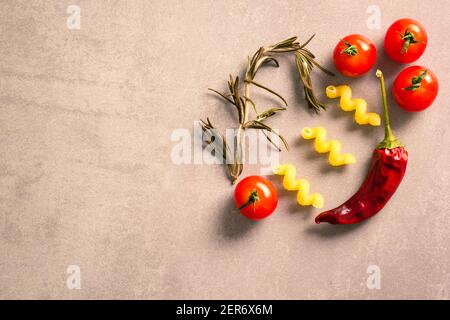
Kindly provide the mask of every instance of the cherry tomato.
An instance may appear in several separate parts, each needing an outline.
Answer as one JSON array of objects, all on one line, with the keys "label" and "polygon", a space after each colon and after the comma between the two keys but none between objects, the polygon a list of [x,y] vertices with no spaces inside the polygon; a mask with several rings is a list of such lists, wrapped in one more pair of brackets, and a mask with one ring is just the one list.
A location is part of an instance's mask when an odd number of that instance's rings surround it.
[{"label": "cherry tomato", "polygon": [[235,189],[234,196],[235,205],[240,211],[242,215],[252,220],[259,220],[271,215],[277,206],[278,200],[277,191],[271,182],[260,176],[249,176],[239,182]]},{"label": "cherry tomato", "polygon": [[418,21],[411,19],[400,19],[392,24],[387,31],[385,36],[384,47],[387,54],[392,60],[402,63],[409,63],[418,59],[423,53],[427,45],[427,34],[423,26]]},{"label": "cherry tomato", "polygon": [[436,76],[430,69],[420,66],[412,66],[403,70],[397,77],[394,82],[392,91],[395,99],[399,106],[408,111],[421,111],[429,107],[435,99],[438,93],[438,81]]},{"label": "cherry tomato", "polygon": [[333,59],[337,70],[344,75],[350,77],[357,77],[369,71],[374,65],[376,61],[376,48],[373,42],[365,36],[357,34],[353,34],[345,37],[339,41],[334,50]]}]

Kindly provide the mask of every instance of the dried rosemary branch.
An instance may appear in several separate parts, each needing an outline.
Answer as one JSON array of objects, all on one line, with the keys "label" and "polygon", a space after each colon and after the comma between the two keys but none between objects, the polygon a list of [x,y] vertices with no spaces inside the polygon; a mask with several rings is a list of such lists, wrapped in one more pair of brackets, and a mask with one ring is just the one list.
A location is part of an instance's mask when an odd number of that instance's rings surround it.
[{"label": "dried rosemary branch", "polygon": [[[234,183],[242,172],[243,168],[244,133],[246,129],[253,129],[262,130],[269,142],[280,151],[282,150],[274,143],[270,137],[271,133],[277,135],[287,149],[288,147],[286,140],[263,121],[281,111],[286,110],[287,104],[286,100],[279,94],[273,90],[255,81],[255,77],[259,69],[264,65],[271,63],[279,68],[279,63],[273,56],[277,54],[295,53],[297,67],[305,90],[305,97],[310,107],[317,111],[325,106],[318,101],[313,92],[310,75],[314,65],[326,73],[332,75],[333,74],[319,65],[314,59],[314,55],[304,47],[311,41],[314,35],[306,42],[302,46],[296,41],[298,37],[292,37],[271,46],[266,46],[260,47],[248,61],[247,68],[242,86],[239,77],[232,78],[231,74],[228,83],[228,93],[224,94],[213,89],[209,89],[217,94],[231,104],[235,106],[238,116],[239,125],[235,139],[234,147],[232,153],[229,147],[224,136],[220,135],[207,117],[206,121],[201,120],[201,125],[204,133],[210,138],[209,143],[215,143],[219,148],[215,148],[216,152],[221,152],[220,156],[227,166],[232,183]],[[250,97],[250,89],[252,85],[268,92],[279,98],[285,106],[270,108],[262,112],[258,112],[256,104]],[[255,119],[249,120],[249,112],[250,106],[256,115]]]},{"label": "dried rosemary branch", "polygon": [[314,111],[319,112],[321,108],[326,110],[326,106],[317,99],[313,91],[312,83],[311,78],[311,73],[315,64],[321,71],[331,76],[334,76],[334,73],[326,69],[319,64],[314,60],[315,56],[307,49],[305,47],[312,39],[315,36],[313,35],[308,40],[302,47],[295,52],[296,61],[296,65],[300,76],[300,79],[303,84],[305,95],[305,99],[307,100],[309,107],[313,109]]}]

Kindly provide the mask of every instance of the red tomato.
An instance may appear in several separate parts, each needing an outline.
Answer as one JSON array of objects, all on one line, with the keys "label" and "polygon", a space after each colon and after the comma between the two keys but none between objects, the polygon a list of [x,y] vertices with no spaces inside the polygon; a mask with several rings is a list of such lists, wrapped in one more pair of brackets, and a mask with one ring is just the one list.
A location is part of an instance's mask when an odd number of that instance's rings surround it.
[{"label": "red tomato", "polygon": [[385,37],[384,47],[387,54],[394,61],[402,63],[409,63],[418,59],[423,53],[427,45],[427,34],[423,26],[418,21],[411,19],[400,19],[392,24],[387,31]]},{"label": "red tomato", "polygon": [[376,61],[376,48],[373,42],[365,36],[357,34],[353,34],[345,37],[339,41],[334,50],[333,59],[337,70],[345,76],[354,77],[360,76],[370,70],[374,65]]},{"label": "red tomato", "polygon": [[271,215],[277,206],[278,200],[277,191],[271,182],[260,176],[249,176],[239,182],[235,189],[234,196],[235,205],[240,211],[242,215],[252,220],[259,220]]},{"label": "red tomato", "polygon": [[429,107],[435,99],[438,93],[438,81],[436,76],[430,69],[420,66],[412,66],[403,70],[397,77],[394,82],[392,91],[395,99],[399,106],[408,111],[420,111]]}]

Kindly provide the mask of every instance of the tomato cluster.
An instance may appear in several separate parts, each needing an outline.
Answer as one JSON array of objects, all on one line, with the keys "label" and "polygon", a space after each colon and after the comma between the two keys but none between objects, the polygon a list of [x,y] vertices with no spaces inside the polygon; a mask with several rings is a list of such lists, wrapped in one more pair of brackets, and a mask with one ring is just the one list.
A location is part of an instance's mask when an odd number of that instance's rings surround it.
[{"label": "tomato cluster", "polygon": [[[421,111],[431,106],[438,93],[438,80],[434,73],[428,68],[420,66],[413,66],[405,69],[397,76],[392,89],[394,98],[399,106],[408,111]],[[409,63],[415,61],[421,57],[425,50],[428,42],[428,37],[425,29],[420,22],[412,19],[400,19],[392,24],[388,29],[385,36],[384,47],[386,54],[394,61],[401,63]],[[337,70],[342,74],[349,77],[357,77],[366,73],[375,65],[377,53],[376,48],[373,42],[365,36],[357,34],[353,34],[340,39],[334,50],[333,59]]]}]

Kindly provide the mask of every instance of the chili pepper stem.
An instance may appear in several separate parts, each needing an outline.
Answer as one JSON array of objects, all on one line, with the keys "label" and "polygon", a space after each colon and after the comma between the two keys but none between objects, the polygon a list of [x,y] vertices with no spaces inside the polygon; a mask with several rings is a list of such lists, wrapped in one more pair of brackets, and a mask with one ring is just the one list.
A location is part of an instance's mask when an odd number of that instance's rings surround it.
[{"label": "chili pepper stem", "polygon": [[385,136],[382,142],[378,145],[378,149],[386,148],[390,149],[391,148],[400,147],[404,146],[399,139],[396,138],[393,133],[390,124],[390,120],[387,102],[385,86],[384,78],[383,74],[381,70],[377,70],[376,75],[380,80],[382,99],[383,97],[383,103],[385,123]]}]

